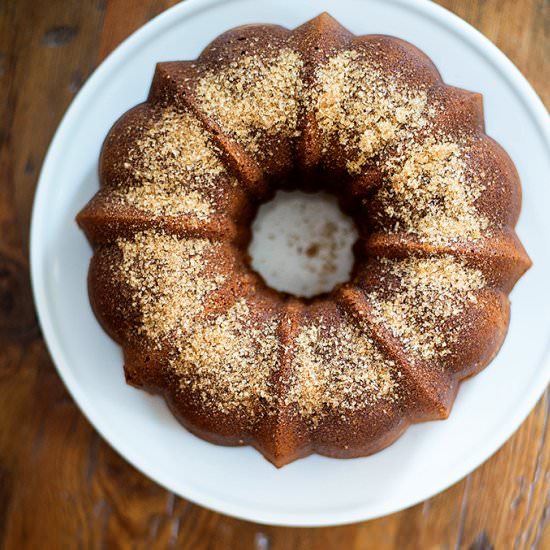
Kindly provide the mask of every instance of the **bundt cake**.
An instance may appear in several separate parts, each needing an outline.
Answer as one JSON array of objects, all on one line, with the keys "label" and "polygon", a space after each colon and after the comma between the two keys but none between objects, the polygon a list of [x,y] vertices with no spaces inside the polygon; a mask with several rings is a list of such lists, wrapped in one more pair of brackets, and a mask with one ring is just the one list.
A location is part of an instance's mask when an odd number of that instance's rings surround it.
[{"label": "bundt cake", "polygon": [[[478,372],[492,360],[504,339],[509,319],[509,291],[531,263],[514,231],[521,204],[519,177],[509,157],[484,131],[481,95],[446,85],[428,56],[404,40],[382,35],[355,36],[324,13],[293,31],[274,25],[249,25],[230,30],[213,41],[196,60],[158,63],[147,101],[122,115],[106,137],[100,160],[100,190],[76,218],[94,249],[89,272],[89,298],[102,327],[123,347],[126,382],[164,397],[177,418],[192,432],[216,444],[254,446],[277,467],[314,452],[333,457],[355,457],[377,452],[394,441],[410,423],[448,416],[460,380]],[[338,196],[343,211],[354,218],[360,236],[354,248],[355,262],[350,281],[309,300],[272,290],[251,267],[247,252],[256,209],[279,189],[323,190]]]}]

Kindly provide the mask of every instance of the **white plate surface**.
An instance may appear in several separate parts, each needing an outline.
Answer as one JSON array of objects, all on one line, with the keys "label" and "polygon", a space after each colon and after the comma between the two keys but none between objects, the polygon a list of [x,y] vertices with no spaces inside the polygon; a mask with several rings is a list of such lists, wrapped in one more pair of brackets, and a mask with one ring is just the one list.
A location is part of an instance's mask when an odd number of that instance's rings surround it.
[{"label": "white plate surface", "polygon": [[[132,464],[161,484],[188,499],[224,513],[264,523],[291,525],[329,525],[363,520],[391,513],[430,497],[462,478],[487,458],[513,433],[541,395],[550,377],[549,345],[550,325],[550,184],[550,142],[548,114],[536,95],[511,62],[476,30],[438,6],[424,0],[188,0],[154,19],[123,43],[88,80],[62,121],[44,163],[34,205],[31,242],[32,281],[42,329],[56,366],[75,400],[100,433]],[[511,330],[499,355],[485,371],[463,385],[449,420],[413,426],[395,445],[371,457],[345,461],[313,456],[277,470],[251,448],[227,448],[211,445],[187,433],[172,417],[162,402],[124,384],[120,349],[102,331],[90,310],[85,283],[91,251],[73,217],[97,189],[97,160],[103,138],[114,121],[126,110],[146,97],[156,61],[194,58],[208,42],[227,29],[244,23],[267,22],[295,27],[325,9],[355,33],[385,33],[409,40],[431,56],[449,84],[483,93],[488,133],[499,141],[515,161],[523,183],[524,203],[518,231],[535,265],[513,290]]]}]

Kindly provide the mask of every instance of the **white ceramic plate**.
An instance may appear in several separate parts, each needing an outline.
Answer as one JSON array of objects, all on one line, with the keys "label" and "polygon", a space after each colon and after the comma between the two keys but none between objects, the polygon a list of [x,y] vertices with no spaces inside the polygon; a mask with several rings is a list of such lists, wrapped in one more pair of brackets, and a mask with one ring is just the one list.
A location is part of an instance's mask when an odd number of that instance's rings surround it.
[{"label": "white ceramic plate", "polygon": [[[408,507],[452,485],[489,457],[517,428],[541,395],[550,378],[549,342],[550,328],[550,185],[550,141],[548,116],[538,97],[511,62],[485,38],[460,19],[431,2],[416,0],[275,0],[188,0],[157,17],[125,41],[88,80],[62,121],[44,163],[34,205],[31,246],[32,280],[42,329],[56,366],[78,405],[106,440],[135,466],[162,485],[192,501],[227,514],[265,523],[308,526],[338,524],[369,519]],[[449,421],[415,425],[393,446],[371,457],[345,461],[313,456],[277,470],[251,448],[227,448],[211,445],[187,433],[172,417],[161,400],[124,385],[120,349],[102,332],[89,307],[86,284],[90,247],[74,222],[74,215],[97,190],[97,160],[103,138],[114,121],[126,110],[146,97],[156,61],[194,58],[208,42],[227,29],[244,23],[267,22],[295,27],[325,9],[355,33],[385,33],[409,40],[427,53],[439,67],[447,83],[484,93],[488,133],[499,141],[515,161],[523,183],[524,205],[518,232],[535,264],[512,293],[512,319],[509,336],[497,358],[484,372],[463,385]]]}]

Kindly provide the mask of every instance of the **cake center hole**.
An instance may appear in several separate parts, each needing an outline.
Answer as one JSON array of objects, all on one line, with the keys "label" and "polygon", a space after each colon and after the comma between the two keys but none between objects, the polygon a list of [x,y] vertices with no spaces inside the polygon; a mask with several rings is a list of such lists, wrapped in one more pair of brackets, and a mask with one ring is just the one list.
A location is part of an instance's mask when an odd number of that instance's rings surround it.
[{"label": "cake center hole", "polygon": [[252,227],[253,236],[249,249],[253,267],[272,288],[301,297],[310,297],[331,291],[338,283],[348,282],[354,261],[352,247],[358,236],[354,221],[342,212],[335,197],[323,192],[313,194],[296,191],[291,192],[279,191],[272,200],[261,206]]}]

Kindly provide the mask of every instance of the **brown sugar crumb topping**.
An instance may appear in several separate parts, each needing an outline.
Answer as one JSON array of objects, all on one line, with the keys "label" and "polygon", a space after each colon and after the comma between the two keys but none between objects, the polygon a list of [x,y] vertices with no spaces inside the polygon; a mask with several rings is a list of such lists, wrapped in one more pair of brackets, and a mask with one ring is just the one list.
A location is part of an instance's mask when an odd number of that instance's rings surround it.
[{"label": "brown sugar crumb topping", "polygon": [[485,188],[475,175],[468,171],[466,162],[467,152],[466,146],[431,137],[422,143],[416,143],[402,149],[385,160],[383,168],[389,176],[378,192],[377,198],[383,206],[383,212],[394,223],[388,229],[394,233],[403,232],[415,235],[422,241],[434,244],[444,244],[456,240],[479,240],[487,230],[488,222],[476,209],[475,203]]},{"label": "brown sugar crumb topping", "polygon": [[358,329],[352,322],[345,320],[335,326],[320,319],[319,324],[302,327],[294,342],[294,370],[291,380],[291,387],[286,400],[287,404],[295,403],[302,415],[316,424],[325,413],[338,413],[345,417],[346,412],[352,412],[383,398],[396,399],[397,380],[400,376],[393,361],[386,359],[378,349],[366,331]]},{"label": "brown sugar crumb topping", "polygon": [[159,117],[137,142],[124,162],[124,166],[138,183],[121,190],[121,200],[137,208],[159,215],[191,214],[200,220],[207,220],[212,211],[212,196],[216,191],[216,182],[219,175],[225,174],[225,169],[219,157],[220,152],[212,143],[194,116],[184,111],[180,111],[172,107],[168,107],[161,112]]},{"label": "brown sugar crumb topping", "polygon": [[391,291],[389,297],[384,297],[377,291],[370,292],[368,296],[377,322],[387,327],[394,336],[399,339],[406,349],[424,360],[442,357],[450,353],[448,346],[456,340],[453,331],[446,327],[446,322],[462,313],[467,304],[475,304],[477,300],[476,292],[486,286],[486,280],[480,270],[465,266],[458,260],[450,256],[439,258],[426,259],[410,258],[405,260],[381,259],[381,263],[387,269],[389,274],[399,280],[399,288]]},{"label": "brown sugar crumb topping", "polygon": [[138,330],[150,338],[155,339],[172,333],[177,335],[190,328],[190,324],[196,316],[202,313],[204,298],[210,293],[218,289],[224,280],[224,276],[220,274],[207,275],[205,269],[210,257],[215,256],[218,250],[218,245],[202,239],[183,239],[153,231],[142,231],[129,240],[117,238],[117,245],[123,255],[118,275],[124,283],[129,284],[132,304],[141,315],[141,324]]},{"label": "brown sugar crumb topping", "polygon": [[266,55],[246,56],[230,63],[225,69],[209,72],[199,80],[197,91],[197,97],[206,114],[216,120],[224,130],[241,142],[249,151],[259,153],[259,132],[264,132],[270,135],[282,135],[290,137],[296,134],[299,102],[303,87],[300,75],[302,64],[299,54],[289,49],[282,49],[276,58],[270,59]]},{"label": "brown sugar crumb topping", "polygon": [[274,318],[258,326],[253,320],[248,305],[244,299],[240,299],[224,314],[197,324],[187,338],[180,344],[179,353],[171,365],[179,376],[182,389],[191,389],[201,400],[222,413],[246,409],[248,414],[257,415],[261,405],[264,411],[266,405],[273,403],[274,396],[270,383],[270,376],[278,365],[278,343],[276,332],[278,324]]},{"label": "brown sugar crumb topping", "polygon": [[349,173],[355,174],[360,173],[368,161],[384,147],[400,138],[405,130],[417,129],[426,125],[426,92],[422,90],[414,90],[388,75],[373,62],[362,59],[357,51],[344,51],[334,56],[316,70],[316,84],[311,93],[315,112],[326,150],[328,143],[335,138],[353,156],[346,162]]}]

